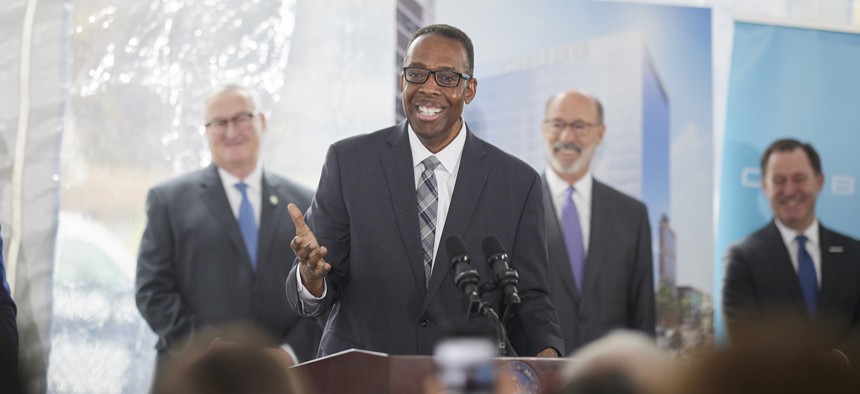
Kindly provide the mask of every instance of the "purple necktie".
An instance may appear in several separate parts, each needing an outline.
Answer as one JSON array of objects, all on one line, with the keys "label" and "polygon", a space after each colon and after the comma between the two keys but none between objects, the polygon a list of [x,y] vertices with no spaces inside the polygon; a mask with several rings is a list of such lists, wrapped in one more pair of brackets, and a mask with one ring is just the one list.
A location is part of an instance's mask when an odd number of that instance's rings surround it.
[{"label": "purple necktie", "polygon": [[574,187],[570,186],[567,191],[564,203],[562,209],[562,229],[564,234],[564,238],[571,266],[578,291],[582,294],[582,283],[584,272],[585,257],[582,232],[577,209],[572,197],[573,197]]}]

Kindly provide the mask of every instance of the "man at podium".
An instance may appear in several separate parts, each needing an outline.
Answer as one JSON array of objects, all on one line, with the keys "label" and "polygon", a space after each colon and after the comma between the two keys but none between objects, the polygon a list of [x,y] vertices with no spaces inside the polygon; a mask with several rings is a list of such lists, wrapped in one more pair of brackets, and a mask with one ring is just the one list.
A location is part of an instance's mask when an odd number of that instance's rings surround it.
[{"label": "man at podium", "polygon": [[[314,201],[304,220],[298,208],[289,206],[298,233],[291,244],[298,258],[286,281],[290,306],[301,315],[317,316],[330,311],[317,356],[323,356],[353,348],[396,354],[429,354],[447,326],[476,324],[467,317],[469,298],[454,283],[444,240],[455,234],[462,237],[476,269],[485,281],[493,276],[479,245],[488,234],[498,236],[510,256],[510,265],[519,272],[519,294],[522,300],[518,314],[505,325],[516,352],[522,356],[557,356],[563,348],[557,316],[547,294],[547,260],[540,177],[530,166],[476,137],[462,119],[463,108],[476,96],[477,80],[473,77],[474,53],[471,40],[459,29],[445,25],[433,25],[418,29],[407,47],[400,82],[403,109],[407,120],[395,126],[336,142],[329,148]],[[498,311],[502,305],[500,292],[484,294],[484,299]]]}]

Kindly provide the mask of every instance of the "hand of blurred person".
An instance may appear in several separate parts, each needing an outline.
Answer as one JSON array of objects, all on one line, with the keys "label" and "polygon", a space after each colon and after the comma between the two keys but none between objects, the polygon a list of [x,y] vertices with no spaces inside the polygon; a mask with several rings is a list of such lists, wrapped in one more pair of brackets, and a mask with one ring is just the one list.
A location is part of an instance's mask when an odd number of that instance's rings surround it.
[{"label": "hand of blurred person", "polygon": [[550,347],[544,349],[536,355],[536,357],[551,358],[556,358],[560,357],[560,356],[559,352],[555,349]]}]

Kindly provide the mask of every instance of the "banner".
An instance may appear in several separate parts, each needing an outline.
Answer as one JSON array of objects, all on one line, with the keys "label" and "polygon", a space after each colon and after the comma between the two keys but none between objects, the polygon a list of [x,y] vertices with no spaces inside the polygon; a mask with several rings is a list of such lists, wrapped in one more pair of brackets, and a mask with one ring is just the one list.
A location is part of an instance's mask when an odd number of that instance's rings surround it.
[{"label": "banner", "polygon": [[715,314],[718,337],[722,339],[721,289],[724,272],[723,258],[728,247],[764,225],[772,218],[770,207],[761,189],[759,163],[762,152],[773,140],[788,137],[811,143],[820,154],[825,178],[824,188],[819,195],[816,211],[821,224],[855,238],[860,237],[860,197],[857,193],[857,180],[860,175],[860,91],[860,34],[738,22],[735,29],[718,200],[717,230],[715,240]]}]

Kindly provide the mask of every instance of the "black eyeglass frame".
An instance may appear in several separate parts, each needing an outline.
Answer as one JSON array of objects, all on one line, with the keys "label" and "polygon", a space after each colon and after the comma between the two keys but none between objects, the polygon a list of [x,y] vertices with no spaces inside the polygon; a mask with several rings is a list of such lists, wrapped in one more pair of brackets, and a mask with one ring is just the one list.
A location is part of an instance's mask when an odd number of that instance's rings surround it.
[{"label": "black eyeglass frame", "polygon": [[[435,71],[426,69],[419,67],[403,67],[402,70],[405,80],[410,83],[421,84],[425,83],[429,78],[430,74],[434,74],[434,79],[437,84],[442,87],[452,88],[459,86],[460,80],[467,80],[473,79],[473,76],[452,70],[437,70]],[[442,83],[439,79],[439,73],[450,73],[458,77],[456,83],[450,86]],[[418,70],[418,71],[427,72],[422,80],[410,80],[408,70]]]}]

